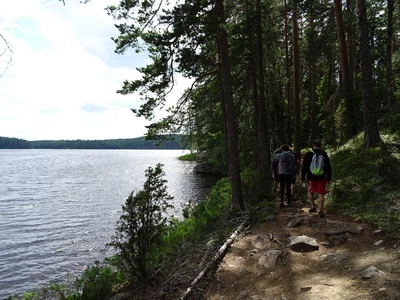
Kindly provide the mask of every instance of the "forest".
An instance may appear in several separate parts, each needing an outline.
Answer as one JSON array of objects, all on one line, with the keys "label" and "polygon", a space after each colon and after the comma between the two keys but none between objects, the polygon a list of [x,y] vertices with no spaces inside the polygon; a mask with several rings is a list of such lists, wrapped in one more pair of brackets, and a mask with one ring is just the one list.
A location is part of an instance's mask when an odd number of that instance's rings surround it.
[{"label": "forest", "polygon": [[[172,1],[121,1],[118,6],[108,6],[107,11],[118,23],[119,36],[113,38],[117,53],[123,54],[127,49],[148,53],[152,63],[137,69],[141,72],[141,79],[124,81],[118,94],[139,94],[143,101],[141,107],[132,109],[136,115],[153,121],[148,127],[148,135],[155,139],[162,133],[186,134],[192,149],[207,151],[211,166],[229,176],[232,190],[232,206],[242,210],[247,202],[265,197],[270,191],[271,182],[270,173],[271,152],[284,142],[290,144],[299,156],[304,149],[308,149],[315,138],[321,138],[325,149],[334,149],[362,133],[364,146],[368,148],[379,145],[381,140],[378,124],[379,113],[395,108],[399,97],[398,56],[400,11],[397,3],[391,1],[341,0],[327,1],[225,0]],[[170,114],[162,120],[154,121],[154,109],[164,105],[178,75],[192,79],[192,84],[168,110]]]}]

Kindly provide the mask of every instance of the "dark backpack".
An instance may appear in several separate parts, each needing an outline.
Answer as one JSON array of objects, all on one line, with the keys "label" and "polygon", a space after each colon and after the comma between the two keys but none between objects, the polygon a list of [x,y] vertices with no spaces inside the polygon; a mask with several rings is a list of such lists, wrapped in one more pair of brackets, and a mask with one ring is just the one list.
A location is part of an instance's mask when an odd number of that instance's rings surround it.
[{"label": "dark backpack", "polygon": [[311,151],[313,154],[314,152],[310,165],[310,171],[312,175],[317,176],[323,176],[324,174],[324,159],[323,155],[317,153],[312,150]]},{"label": "dark backpack", "polygon": [[280,163],[283,167],[284,170],[289,174],[295,174],[296,172],[296,164],[294,155],[289,152],[288,153],[284,153],[284,154],[281,158]]}]

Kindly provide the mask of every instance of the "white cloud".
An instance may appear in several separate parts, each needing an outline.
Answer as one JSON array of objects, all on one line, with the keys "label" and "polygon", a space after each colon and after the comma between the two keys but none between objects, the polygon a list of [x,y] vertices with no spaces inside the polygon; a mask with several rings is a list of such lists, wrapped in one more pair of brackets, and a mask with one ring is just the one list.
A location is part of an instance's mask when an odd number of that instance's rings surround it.
[{"label": "white cloud", "polygon": [[[124,80],[133,80],[139,77],[136,67],[145,65],[148,61],[146,55],[129,52],[124,55],[114,54],[115,45],[111,38],[117,36],[117,30],[113,25],[115,21],[103,10],[107,5],[118,4],[118,0],[97,1],[93,0],[86,4],[82,4],[77,0],[65,0],[65,6],[59,0],[28,0],[22,1],[0,0],[0,32],[11,44],[14,52],[12,56],[13,62],[11,67],[0,79],[0,136],[15,137],[29,140],[52,139],[92,139],[129,138],[144,135],[146,121],[135,117],[129,108],[137,108],[141,102],[135,94],[126,96],[115,93],[121,87]],[[182,83],[172,97],[177,99],[184,87]]]}]

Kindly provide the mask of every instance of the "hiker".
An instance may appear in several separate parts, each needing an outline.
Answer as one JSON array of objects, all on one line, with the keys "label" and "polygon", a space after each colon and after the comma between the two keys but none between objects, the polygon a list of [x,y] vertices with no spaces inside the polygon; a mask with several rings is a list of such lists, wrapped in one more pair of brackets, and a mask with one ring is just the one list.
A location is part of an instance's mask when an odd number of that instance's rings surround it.
[{"label": "hiker", "polygon": [[274,157],[277,155],[275,154],[279,154],[283,151],[279,148],[274,151],[272,156],[273,160],[271,165],[271,169],[272,169],[274,183],[273,188],[274,193],[275,195],[277,191],[279,186],[279,176],[278,171],[279,159]]},{"label": "hiker", "polygon": [[294,156],[295,158],[296,168],[296,172],[292,179],[291,184],[291,197],[292,201],[294,199],[294,195],[296,179],[297,173],[298,175],[301,169],[301,162],[297,155],[296,154],[294,150],[295,149],[290,148],[289,149]]},{"label": "hiker", "polygon": [[287,197],[288,197],[287,201],[287,205],[290,206],[291,204],[291,184],[296,172],[296,165],[295,156],[290,152],[289,145],[285,144],[280,147],[282,152],[274,155],[274,158],[279,159],[278,169],[280,189],[280,207],[284,207],[284,199],[285,189],[286,187]]},{"label": "hiker", "polygon": [[325,216],[322,210],[324,205],[324,196],[326,193],[326,184],[330,182],[332,173],[330,160],[326,152],[322,149],[322,145],[321,140],[317,139],[313,142],[313,149],[308,152],[304,155],[303,164],[301,175],[301,181],[303,185],[306,184],[308,189],[308,197],[312,208],[308,211],[311,213],[317,212],[314,201],[314,193],[318,193],[318,213],[319,217],[323,218]]}]

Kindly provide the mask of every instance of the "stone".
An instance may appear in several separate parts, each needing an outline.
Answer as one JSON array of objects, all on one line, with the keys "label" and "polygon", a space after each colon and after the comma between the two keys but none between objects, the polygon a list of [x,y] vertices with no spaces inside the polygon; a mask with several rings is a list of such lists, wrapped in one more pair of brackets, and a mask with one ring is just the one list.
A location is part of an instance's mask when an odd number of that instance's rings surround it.
[{"label": "stone", "polygon": [[374,266],[370,266],[362,272],[361,277],[362,279],[367,280],[372,278],[373,277],[379,277],[385,274],[385,273],[380,270]]},{"label": "stone", "polygon": [[260,257],[258,262],[262,265],[268,269],[271,268],[275,267],[278,257],[283,256],[283,257],[286,256],[287,252],[280,250],[272,250],[270,251],[269,251],[264,255]]},{"label": "stone", "polygon": [[296,236],[288,238],[290,239],[290,241],[289,248],[294,251],[297,252],[309,252],[319,250],[319,247],[315,239],[307,236]]},{"label": "stone", "polygon": [[348,241],[348,237],[344,235],[340,235],[338,236],[334,236],[329,238],[327,242],[329,243],[329,246],[335,246],[343,244],[347,242]]},{"label": "stone", "polygon": [[276,216],[274,215],[268,215],[263,219],[268,222],[271,221],[275,221],[276,220]]},{"label": "stone", "polygon": [[359,225],[347,224],[341,224],[343,225],[333,228],[332,228],[325,232],[326,235],[334,235],[346,233],[358,234],[362,234],[361,233],[363,229],[363,226]]},{"label": "stone", "polygon": [[193,170],[194,173],[203,174],[211,173],[211,169],[207,161],[207,156],[205,152],[202,152],[198,154],[196,160],[197,163]]},{"label": "stone", "polygon": [[208,163],[204,161],[199,163],[195,166],[193,171],[196,173],[200,174],[204,174],[212,172],[211,171],[211,169]]},{"label": "stone", "polygon": [[300,217],[296,217],[290,221],[287,226],[288,227],[295,227],[303,225],[305,222],[304,223],[304,218]]},{"label": "stone", "polygon": [[348,258],[348,256],[340,254],[337,254],[329,253],[325,255],[323,255],[320,257],[321,259],[322,260],[330,262],[336,265],[338,265],[342,262]]},{"label": "stone", "polygon": [[257,249],[262,251],[270,248],[270,244],[269,239],[267,236],[263,236],[259,235],[255,237],[254,237],[251,242],[252,242],[252,245]]}]

